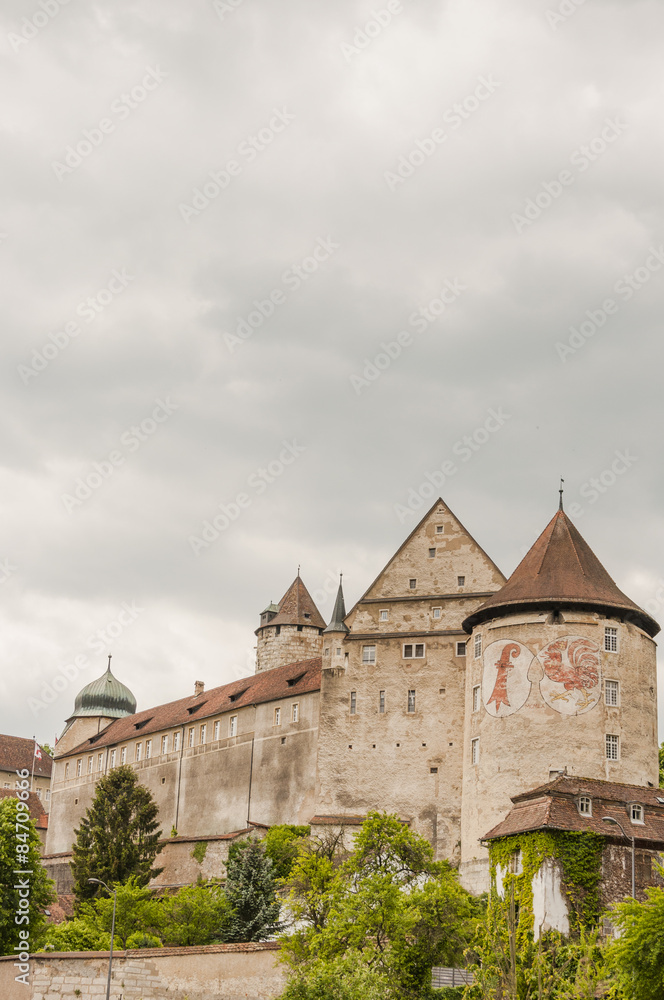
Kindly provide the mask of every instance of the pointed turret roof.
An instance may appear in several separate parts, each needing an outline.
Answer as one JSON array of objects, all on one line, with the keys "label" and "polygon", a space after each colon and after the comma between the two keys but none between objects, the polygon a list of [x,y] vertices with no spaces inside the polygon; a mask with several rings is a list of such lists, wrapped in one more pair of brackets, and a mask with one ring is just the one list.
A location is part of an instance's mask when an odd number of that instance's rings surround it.
[{"label": "pointed turret roof", "polygon": [[468,632],[481,622],[515,610],[550,609],[574,606],[620,617],[632,622],[652,636],[661,630],[655,620],[622,593],[569,518],[561,507],[557,512],[503,587],[486,601],[464,621],[463,626]]},{"label": "pointed turret roof", "polygon": [[311,626],[324,629],[326,624],[298,573],[295,579],[279,603],[279,613],[268,622],[270,627],[277,625],[298,625]]},{"label": "pointed turret roof", "polygon": [[339,632],[348,633],[349,630],[344,621],[346,615],[344,598],[342,586],[342,579],[341,576],[331,621],[325,630],[326,633]]}]

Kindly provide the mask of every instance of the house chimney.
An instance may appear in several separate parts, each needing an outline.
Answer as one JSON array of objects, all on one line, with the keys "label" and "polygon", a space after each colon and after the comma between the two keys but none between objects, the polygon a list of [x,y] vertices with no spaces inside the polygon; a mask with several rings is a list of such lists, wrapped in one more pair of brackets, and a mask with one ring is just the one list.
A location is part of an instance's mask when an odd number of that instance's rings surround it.
[{"label": "house chimney", "polygon": [[204,692],[205,686],[204,682],[197,680],[194,686],[194,696],[197,697],[201,695]]}]

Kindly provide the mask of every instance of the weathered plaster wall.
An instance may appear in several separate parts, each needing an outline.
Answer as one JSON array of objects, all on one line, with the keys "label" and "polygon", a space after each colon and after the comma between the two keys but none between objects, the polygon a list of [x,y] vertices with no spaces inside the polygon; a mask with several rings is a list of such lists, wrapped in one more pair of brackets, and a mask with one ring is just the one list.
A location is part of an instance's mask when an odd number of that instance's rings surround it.
[{"label": "weathered plaster wall", "polygon": [[[114,1000],[241,1000],[269,1000],[282,994],[285,981],[284,969],[276,961],[276,944],[223,945],[192,948],[145,949],[114,953],[110,996]],[[5,1000],[69,1000],[104,997],[106,992],[108,952],[36,954],[30,957],[29,987],[15,981],[16,971],[13,958],[0,958],[0,996]]]},{"label": "weathered plaster wall", "polygon": [[257,638],[257,646],[256,673],[286,664],[321,656],[322,638],[319,629],[307,626],[298,631],[297,626],[281,625],[277,635],[277,626],[267,625],[258,631]]},{"label": "weathered plaster wall", "polygon": [[[462,835],[462,876],[472,861],[488,857],[479,841],[510,809],[512,796],[550,781],[551,772],[566,769],[568,774],[633,784],[658,783],[655,643],[636,626],[600,616],[570,611],[554,624],[549,615],[515,615],[480,625],[468,642],[468,666],[466,682]],[[592,662],[592,647],[599,647],[597,658],[599,674],[598,683],[584,692],[552,682],[540,653],[550,642],[567,637],[588,640]],[[507,704],[495,698],[496,664],[511,644],[516,647],[507,658]],[[609,678],[620,682],[619,706],[605,705],[604,681]],[[618,628],[618,653],[604,652],[604,626]],[[618,735],[620,743],[619,761],[607,760],[605,734]],[[482,686],[479,707],[473,711],[473,687]],[[482,635],[482,656],[474,657],[475,635]],[[477,764],[472,763],[472,739],[479,739]]]}]

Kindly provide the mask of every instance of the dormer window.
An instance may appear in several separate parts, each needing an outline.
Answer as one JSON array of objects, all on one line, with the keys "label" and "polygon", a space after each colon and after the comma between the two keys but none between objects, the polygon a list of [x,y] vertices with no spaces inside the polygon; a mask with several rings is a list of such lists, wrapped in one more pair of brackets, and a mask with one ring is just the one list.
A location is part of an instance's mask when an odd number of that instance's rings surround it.
[{"label": "dormer window", "polygon": [[581,796],[578,801],[578,810],[581,815],[592,816],[592,799],[588,796]]},{"label": "dormer window", "polygon": [[644,824],[644,810],[642,804],[632,803],[629,808],[630,810],[630,819],[632,823],[639,824]]}]

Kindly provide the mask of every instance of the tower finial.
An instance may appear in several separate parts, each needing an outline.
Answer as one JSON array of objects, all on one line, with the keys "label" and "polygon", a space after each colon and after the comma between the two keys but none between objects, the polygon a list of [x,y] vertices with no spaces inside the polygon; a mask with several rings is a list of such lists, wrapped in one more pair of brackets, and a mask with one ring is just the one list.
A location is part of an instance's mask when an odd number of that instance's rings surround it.
[{"label": "tower finial", "polygon": [[110,672],[111,666],[111,662],[112,654],[108,654],[108,666],[107,668]]},{"label": "tower finial", "polygon": [[564,480],[561,476],[560,481],[560,487],[559,492],[560,496],[559,503],[559,510],[563,512],[563,488]]}]

